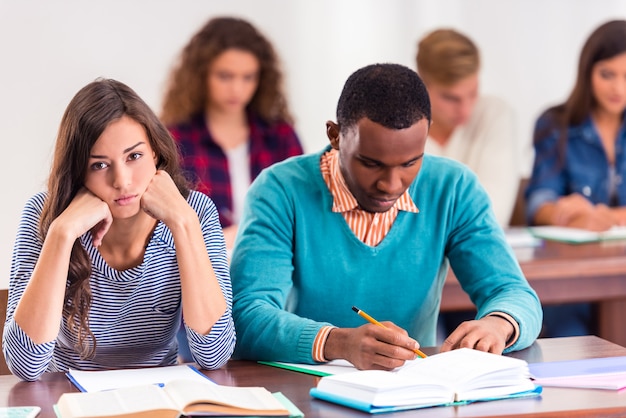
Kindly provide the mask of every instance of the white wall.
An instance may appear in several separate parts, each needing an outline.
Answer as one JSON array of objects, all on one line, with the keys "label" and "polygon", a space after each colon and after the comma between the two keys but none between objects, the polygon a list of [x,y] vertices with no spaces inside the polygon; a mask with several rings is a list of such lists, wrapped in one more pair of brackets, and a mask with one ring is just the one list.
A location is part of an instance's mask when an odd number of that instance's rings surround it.
[{"label": "white wall", "polygon": [[57,127],[66,105],[78,89],[99,76],[114,78],[129,84],[158,112],[166,75],[176,55],[192,34],[211,16],[230,14],[246,18],[259,27],[274,43],[283,61],[291,107],[306,151],[317,151],[325,144],[324,121],[334,118],[335,105],[343,83],[350,73],[364,65],[376,62],[397,62],[413,68],[417,40],[428,31],[441,26],[453,27],[464,32],[476,41],[481,49],[484,64],[481,78],[483,91],[503,97],[517,109],[520,144],[520,158],[528,171],[532,156],[527,151],[534,119],[544,107],[563,100],[572,86],[578,54],[585,39],[597,25],[612,18],[626,18],[626,0],[358,0],[110,0],[105,1],[57,0],[0,0],[0,137],[2,141],[0,243],[0,287],[7,287],[13,241],[22,206],[30,195],[44,188]]}]

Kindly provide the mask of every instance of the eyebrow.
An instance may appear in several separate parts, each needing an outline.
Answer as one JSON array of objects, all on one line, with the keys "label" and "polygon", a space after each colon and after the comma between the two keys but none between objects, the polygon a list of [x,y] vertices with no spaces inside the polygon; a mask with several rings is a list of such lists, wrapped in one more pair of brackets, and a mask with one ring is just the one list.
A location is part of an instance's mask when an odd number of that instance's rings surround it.
[{"label": "eyebrow", "polygon": [[[378,160],[361,155],[357,155],[359,159],[375,163],[382,166],[386,166],[387,165]],[[401,163],[398,165],[405,165],[410,163],[415,162],[422,158],[424,156],[424,152],[418,156],[407,161]]]},{"label": "eyebrow", "polygon": [[[131,151],[140,145],[145,143],[142,141],[139,142],[123,150],[123,154],[127,153]],[[90,155],[90,158],[107,158],[107,156],[103,155]]]}]

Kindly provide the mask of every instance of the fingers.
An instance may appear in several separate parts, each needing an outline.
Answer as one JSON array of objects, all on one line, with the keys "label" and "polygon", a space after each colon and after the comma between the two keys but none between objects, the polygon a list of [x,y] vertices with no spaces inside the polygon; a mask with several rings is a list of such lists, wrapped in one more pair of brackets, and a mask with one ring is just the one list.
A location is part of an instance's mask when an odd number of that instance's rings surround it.
[{"label": "fingers", "polygon": [[390,370],[403,365],[405,361],[415,359],[416,355],[414,349],[419,348],[419,344],[407,335],[406,331],[390,323],[384,322],[385,328],[370,324],[362,326],[364,334],[361,345],[361,351],[367,355],[367,363],[365,368]]},{"label": "fingers", "polygon": [[141,198],[141,209],[153,218],[160,220],[168,224],[168,221],[178,216],[184,208],[189,206],[174,182],[167,172],[159,169],[155,174]]},{"label": "fingers", "polygon": [[400,367],[408,360],[413,360],[417,356],[412,349],[420,347],[418,343],[407,335],[406,331],[388,322],[383,327],[372,324],[366,324],[357,328],[334,328],[329,334],[326,341],[324,355],[328,359],[342,358],[349,361],[358,369],[365,370],[369,369],[390,370]]},{"label": "fingers", "polygon": [[502,320],[499,318],[485,317],[480,320],[468,321],[462,323],[446,338],[441,347],[441,352],[449,351],[460,348],[470,348],[492,353],[499,354],[503,352],[509,334],[504,327],[501,327],[499,322],[492,322]]},{"label": "fingers", "polygon": [[99,247],[102,243],[103,238],[106,234],[112,224],[112,217],[109,211],[107,217],[97,224],[92,230],[92,242],[94,247]]}]

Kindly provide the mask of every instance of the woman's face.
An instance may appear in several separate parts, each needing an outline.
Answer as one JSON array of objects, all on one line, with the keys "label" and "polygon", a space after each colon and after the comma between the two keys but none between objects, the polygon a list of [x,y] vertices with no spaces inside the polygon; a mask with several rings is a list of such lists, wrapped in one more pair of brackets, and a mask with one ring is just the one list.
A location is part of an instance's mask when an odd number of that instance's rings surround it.
[{"label": "woman's face", "polygon": [[609,59],[598,61],[592,68],[591,76],[592,92],[597,104],[598,110],[615,115],[621,115],[626,108],[626,52],[623,53]]},{"label": "woman's face", "polygon": [[140,203],[142,196],[156,173],[156,157],[143,126],[126,115],[118,120],[111,122],[106,128],[94,144],[90,152],[85,175],[85,187],[109,206],[113,218],[128,218],[134,216],[141,211]]},{"label": "woman's face", "polygon": [[229,113],[242,113],[253,97],[258,87],[260,69],[260,65],[255,55],[250,52],[238,49],[228,49],[216,57],[209,68],[207,84],[209,97],[208,110]]}]

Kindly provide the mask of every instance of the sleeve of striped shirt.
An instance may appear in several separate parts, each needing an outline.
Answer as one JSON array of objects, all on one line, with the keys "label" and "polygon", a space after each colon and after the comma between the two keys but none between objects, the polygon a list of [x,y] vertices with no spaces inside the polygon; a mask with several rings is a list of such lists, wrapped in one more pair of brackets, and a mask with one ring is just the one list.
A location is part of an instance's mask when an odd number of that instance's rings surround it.
[{"label": "sleeve of striped shirt", "polygon": [[312,357],[314,361],[319,362],[327,362],[324,356],[324,350],[326,341],[329,334],[331,330],[336,327],[330,326],[323,326],[318,332],[314,340],[313,347]]},{"label": "sleeve of striped shirt", "polygon": [[27,285],[39,256],[42,246],[38,231],[38,223],[44,200],[44,194],[38,194],[29,200],[25,206],[18,227],[16,239],[14,244],[9,284],[9,297],[3,337],[3,352],[8,366],[12,373],[24,380],[30,381],[38,379],[47,369],[52,358],[55,345],[54,341],[42,344],[35,344],[15,322],[13,314],[18,303]]},{"label": "sleeve of striped shirt", "polygon": [[235,342],[235,330],[232,315],[232,289],[224,239],[216,207],[210,199],[201,193],[193,193],[190,197],[190,203],[198,213],[206,247],[216,276],[225,298],[227,305],[227,309],[220,319],[215,323],[208,335],[201,335],[186,326],[187,336],[190,350],[194,359],[202,369],[217,369],[226,363],[234,350]]}]

